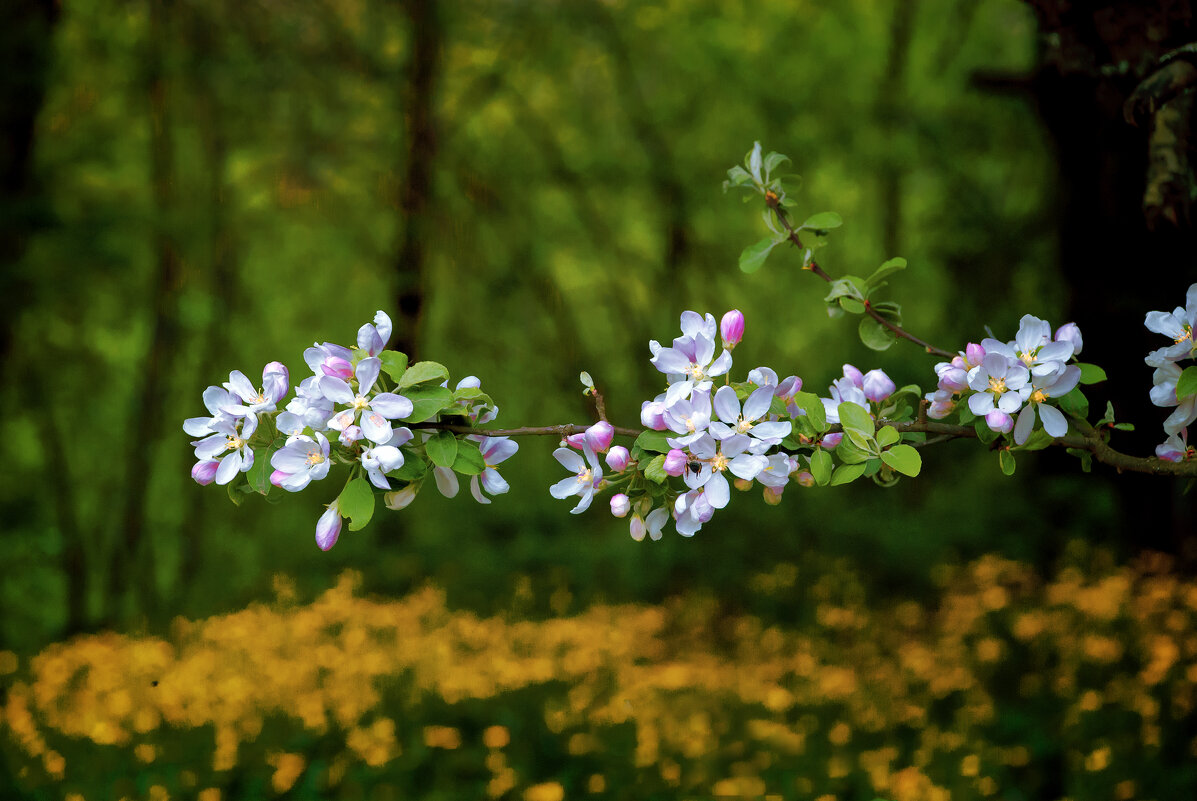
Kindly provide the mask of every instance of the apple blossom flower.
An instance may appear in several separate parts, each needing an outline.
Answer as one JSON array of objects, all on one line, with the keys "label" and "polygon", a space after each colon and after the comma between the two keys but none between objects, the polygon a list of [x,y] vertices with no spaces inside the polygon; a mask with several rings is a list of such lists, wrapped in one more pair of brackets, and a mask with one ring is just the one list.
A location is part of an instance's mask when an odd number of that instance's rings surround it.
[{"label": "apple blossom flower", "polygon": [[213,433],[203,439],[190,443],[195,447],[194,454],[198,460],[216,460],[220,463],[214,476],[215,483],[223,486],[231,482],[238,472],[246,472],[251,469],[254,463],[254,453],[248,443],[257,426],[257,417],[245,417],[235,418],[223,416],[214,417],[209,427]]},{"label": "apple blossom flower", "polygon": [[715,393],[714,408],[720,420],[709,423],[709,431],[716,439],[725,440],[737,434],[749,434],[764,448],[774,445],[791,433],[792,425],[789,421],[779,422],[759,422],[768,412],[774,396],[774,387],[767,386],[757,389],[746,399],[742,410],[736,391],[731,386],[723,386]]},{"label": "apple blossom flower", "polygon": [[324,396],[339,404],[343,404],[350,407],[333,415],[328,424],[330,428],[340,431],[358,422],[357,415],[361,412],[360,426],[367,439],[377,444],[385,444],[392,438],[392,430],[388,420],[404,418],[412,414],[414,406],[408,398],[394,393],[383,392],[370,397],[370,393],[380,373],[381,363],[377,357],[370,357],[361,360],[354,369],[359,391],[354,392],[348,383],[338,377],[326,376],[320,379],[320,389]]},{"label": "apple blossom flower", "polygon": [[705,488],[698,488],[677,497],[674,508],[675,527],[680,535],[691,538],[701,527],[712,518],[716,507],[711,501]]},{"label": "apple blossom flower", "polygon": [[1157,368],[1165,361],[1176,361],[1193,356],[1197,351],[1197,343],[1194,339],[1194,329],[1197,325],[1197,283],[1193,283],[1187,290],[1185,307],[1177,307],[1170,313],[1154,311],[1146,314],[1145,325],[1150,331],[1172,338],[1175,344],[1158,350],[1149,355],[1148,364]]},{"label": "apple blossom flower", "polygon": [[1022,445],[1028,440],[1034,427],[1036,411],[1044,429],[1053,438],[1065,436],[1068,429],[1068,423],[1063,413],[1054,407],[1045,403],[1047,398],[1059,398],[1075,388],[1080,378],[1080,368],[1075,365],[1068,365],[1056,373],[1046,376],[1033,376],[1031,392],[1027,399],[1026,405],[1019,414],[1014,431],[1015,444]]},{"label": "apple blossom flower", "polygon": [[725,348],[719,357],[715,358],[714,329],[714,317],[708,314],[706,322],[695,312],[688,311],[682,314],[682,326],[683,336],[674,340],[672,347],[657,349],[650,361],[660,371],[670,377],[671,383],[666,393],[665,405],[671,408],[678,400],[689,398],[692,392],[708,392],[712,385],[712,378],[727,373],[732,364],[731,353]]},{"label": "apple blossom flower", "polygon": [[262,388],[256,388],[242,372],[235,370],[231,372],[229,381],[224,383],[224,387],[235,396],[234,401],[223,410],[237,417],[256,417],[257,413],[275,411],[277,402],[285,396],[289,388],[287,368],[278,362],[270,362],[263,370]]},{"label": "apple blossom flower", "polygon": [[647,429],[658,431],[662,431],[668,428],[664,418],[667,410],[662,400],[644,401],[641,410],[641,422]]},{"label": "apple blossom flower", "polygon": [[357,337],[357,346],[368,353],[369,357],[374,357],[384,349],[386,344],[389,340],[392,332],[392,321],[386,313],[380,310],[375,315],[372,323],[365,324],[359,329]]},{"label": "apple blossom flower", "polygon": [[399,448],[391,445],[373,445],[362,449],[360,460],[369,480],[374,486],[387,491],[392,489],[390,484],[385,474],[403,466],[405,459]]},{"label": "apple blossom flower", "polygon": [[685,447],[704,434],[711,422],[711,398],[708,391],[695,391],[691,397],[679,399],[670,406],[664,418],[668,428],[681,436],[667,439],[671,447]]},{"label": "apple blossom flower", "polygon": [[1177,384],[1183,371],[1175,362],[1165,361],[1153,372],[1153,387],[1149,394],[1153,405],[1164,407],[1176,406],[1175,411],[1166,418],[1163,427],[1168,435],[1175,435],[1195,420],[1197,420],[1197,395],[1190,395],[1182,401],[1178,401]]},{"label": "apple blossom flower", "polygon": [[1159,459],[1175,462],[1180,462],[1195,457],[1194,449],[1188,446],[1187,439],[1187,428],[1182,430],[1177,434],[1172,434],[1161,444],[1156,447],[1155,454]]},{"label": "apple blossom flower", "polygon": [[216,386],[209,386],[203,393],[203,402],[211,414],[211,417],[199,417],[185,419],[183,425],[184,432],[194,437],[203,437],[215,432],[213,425],[217,419],[232,419],[233,415],[224,411],[225,407],[234,405],[236,401],[235,397],[226,389]]},{"label": "apple blossom flower", "polygon": [[580,495],[580,501],[570,513],[579,514],[588,508],[595,492],[603,480],[602,470],[594,451],[587,446],[584,449],[585,458],[569,448],[559,448],[552,454],[565,469],[575,472],[574,476],[563,479],[550,487],[550,493],[554,498],[563,499],[576,495]]},{"label": "apple blossom flower", "polygon": [[863,388],[863,373],[857,368],[849,363],[842,366],[843,373],[843,377],[847,379],[858,388]]},{"label": "apple blossom flower", "polygon": [[1020,409],[1026,396],[1030,394],[1028,385],[1030,377],[1029,369],[1019,360],[1014,359],[986,345],[987,353],[981,365],[973,368],[969,374],[969,386],[976,392],[968,398],[969,409],[977,416],[985,416],[996,407],[1007,414],[1012,414]]},{"label": "apple blossom flower", "polygon": [[[1046,375],[1056,372],[1073,356],[1074,350],[1072,342],[1067,340],[1053,341],[1051,325],[1046,321],[1028,314],[1021,317],[1019,329],[1013,341],[1007,344],[990,338],[982,340],[987,359],[992,353],[999,353],[1011,361],[1020,361],[1033,375]],[[1006,409],[1011,415],[1013,410]]]},{"label": "apple blossom flower", "polygon": [[485,466],[483,473],[471,477],[471,494],[480,503],[489,504],[490,500],[482,492],[483,488],[492,495],[504,494],[509,490],[509,485],[495,467],[518,452],[518,443],[506,437],[482,437],[478,440]]},{"label": "apple blossom flower", "polygon": [[271,458],[271,467],[288,475],[280,479],[278,486],[290,492],[297,492],[306,488],[311,481],[322,479],[327,476],[330,466],[329,456],[330,444],[327,438],[320,432],[315,432],[315,438],[300,434],[290,437],[284,447],[273,454]]}]

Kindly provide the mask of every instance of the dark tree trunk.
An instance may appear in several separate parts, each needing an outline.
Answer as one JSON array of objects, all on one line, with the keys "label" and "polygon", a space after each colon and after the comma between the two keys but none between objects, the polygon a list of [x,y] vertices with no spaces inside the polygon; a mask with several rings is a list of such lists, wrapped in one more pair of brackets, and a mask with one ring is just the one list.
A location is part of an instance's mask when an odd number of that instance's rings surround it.
[{"label": "dark tree trunk", "polygon": [[[1033,0],[1042,44],[1038,69],[1030,87],[1055,148],[1058,167],[1061,268],[1072,293],[1072,317],[1083,324],[1086,358],[1105,366],[1118,417],[1137,425],[1134,435],[1120,435],[1117,442],[1136,452],[1150,453],[1165,437],[1161,424],[1168,411],[1149,404],[1151,370],[1142,362],[1147,352],[1166,343],[1143,328],[1142,321],[1148,310],[1168,310],[1182,304],[1187,287],[1196,279],[1197,240],[1189,211],[1194,185],[1187,132],[1192,121],[1191,104],[1183,94],[1133,126],[1124,118],[1124,105],[1142,82],[1150,82],[1163,56],[1194,40],[1192,5],[1185,0],[1173,2]],[[1183,551],[1192,540],[1195,496],[1182,497],[1179,484],[1145,476],[1123,476],[1117,481],[1127,537],[1133,545]],[[1099,387],[1091,396],[1103,397]]]}]

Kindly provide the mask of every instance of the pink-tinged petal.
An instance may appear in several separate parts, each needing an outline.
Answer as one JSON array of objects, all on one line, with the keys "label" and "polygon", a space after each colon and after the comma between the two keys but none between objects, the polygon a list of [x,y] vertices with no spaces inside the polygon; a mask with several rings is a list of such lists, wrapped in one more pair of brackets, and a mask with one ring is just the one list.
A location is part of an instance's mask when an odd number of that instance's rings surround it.
[{"label": "pink-tinged petal", "polygon": [[843,377],[849,380],[852,384],[858,388],[863,388],[863,374],[858,368],[850,364],[844,364],[842,367]]},{"label": "pink-tinged petal", "polygon": [[730,369],[733,362],[731,354],[729,350],[723,350],[719,357],[715,359],[705,371],[708,376],[716,377],[726,374]]},{"label": "pink-tinged petal", "polygon": [[384,348],[391,337],[393,328],[391,318],[383,310],[377,310],[373,319],[373,323],[383,343]]},{"label": "pink-tinged petal", "polygon": [[1064,414],[1054,407],[1042,403],[1038,408],[1038,412],[1045,431],[1053,437],[1062,437],[1066,435],[1068,430],[1068,422]]},{"label": "pink-tinged petal", "polygon": [[715,473],[705,486],[705,493],[708,503],[713,507],[717,509],[725,508],[730,500],[730,487],[728,482],[722,473]]},{"label": "pink-tinged petal", "polygon": [[236,401],[228,391],[221,387],[215,386],[208,386],[203,394],[203,401],[205,406],[213,416],[218,415],[223,408],[236,402]]},{"label": "pink-tinged petal", "polygon": [[251,402],[259,393],[242,372],[234,370],[230,374],[230,379],[226,386],[230,391],[240,397],[242,401]]},{"label": "pink-tinged petal", "polygon": [[357,335],[356,342],[358,347],[368,352],[370,356],[374,356],[382,350],[384,345],[382,339],[374,325],[367,323],[360,327]]},{"label": "pink-tinged petal", "polygon": [[621,472],[625,470],[630,460],[630,453],[626,447],[622,446],[615,446],[608,452],[605,460],[609,468],[616,472]]},{"label": "pink-tinged petal", "polygon": [[714,412],[722,422],[733,425],[739,422],[741,406],[734,389],[729,386],[722,386],[714,393],[713,404]]},{"label": "pink-tinged petal", "polygon": [[690,360],[683,354],[673,348],[661,348],[650,361],[659,371],[668,374],[683,374],[689,371],[691,364]]},{"label": "pink-tinged petal", "polygon": [[219,465],[219,461],[212,459],[198,461],[191,470],[191,476],[196,483],[206,487],[214,481]]},{"label": "pink-tinged petal", "polygon": [[415,498],[421,484],[416,483],[408,486],[401,490],[387,493],[384,496],[384,504],[388,509],[397,510],[401,510],[407,507]]},{"label": "pink-tinged petal", "polygon": [[585,482],[581,481],[577,476],[571,476],[557,482],[550,487],[550,495],[555,498],[561,500],[577,494],[582,487],[586,486]]},{"label": "pink-tinged petal", "polygon": [[282,487],[282,482],[289,477],[289,474],[279,470],[273,470],[270,476],[269,480],[271,484],[277,487]]},{"label": "pink-tinged petal", "polygon": [[459,490],[459,484],[457,476],[451,469],[443,467],[435,467],[433,471],[436,484],[438,489],[445,497],[450,498],[455,497]]},{"label": "pink-tinged petal", "polygon": [[378,444],[388,443],[392,436],[392,429],[388,421],[378,413],[371,411],[367,411],[362,416],[360,423],[361,428],[367,439]]},{"label": "pink-tinged petal", "polygon": [[647,532],[644,520],[638,515],[634,515],[629,526],[630,534],[633,540],[637,542],[643,541]]},{"label": "pink-tinged petal", "polygon": [[585,433],[585,441],[594,452],[604,452],[610,447],[614,434],[614,428],[608,421],[599,421],[587,429]]},{"label": "pink-tinged petal", "polygon": [[355,369],[355,374],[358,381],[359,393],[366,396],[370,391],[378,377],[381,367],[381,361],[376,357],[372,357],[361,360]]},{"label": "pink-tinged petal", "polygon": [[772,422],[765,422],[756,424],[752,430],[752,434],[756,437],[762,440],[772,440],[781,439],[789,436],[792,431],[792,424],[788,421],[774,421]]},{"label": "pink-tinged petal", "polygon": [[339,431],[346,431],[355,425],[354,421],[357,412],[351,408],[342,411],[332,416],[328,423],[329,428]]},{"label": "pink-tinged petal", "polygon": [[476,475],[470,479],[470,488],[471,494],[478,503],[483,504],[489,504],[492,502],[482,494],[479,482],[479,477]]},{"label": "pink-tinged petal", "polygon": [[489,468],[481,474],[481,481],[483,486],[487,492],[493,495],[497,495],[507,493],[510,488],[508,483],[501,475],[498,471],[492,468]]},{"label": "pink-tinged petal", "polygon": [[745,321],[743,313],[734,309],[725,313],[720,322],[720,333],[725,347],[735,347],[742,339],[744,331]]},{"label": "pink-tinged petal", "polygon": [[318,521],[315,534],[316,543],[321,550],[326,551],[332,548],[337,543],[342,526],[342,520],[335,502],[321,515]]},{"label": "pink-tinged petal", "polygon": [[327,398],[337,403],[349,405],[353,403],[355,399],[355,395],[344,380],[331,376],[325,376],[320,379],[319,387],[322,394]]},{"label": "pink-tinged petal", "polygon": [[554,458],[566,469],[574,473],[580,473],[587,469],[586,464],[581,455],[571,449],[565,448],[558,448],[553,453]]},{"label": "pink-tinged petal", "polygon": [[[1014,440],[1017,445],[1025,444],[1034,429],[1035,415],[1034,404],[1030,404],[1019,413],[1014,429]],[[991,430],[997,430],[1000,431],[1000,427],[995,429],[991,425]],[[1041,410],[1047,408],[1041,406]]]},{"label": "pink-tinged petal", "polygon": [[215,482],[219,485],[226,485],[231,482],[240,470],[242,463],[242,459],[240,451],[235,451],[230,454],[221,460],[215,476]]},{"label": "pink-tinged petal", "polygon": [[337,378],[346,381],[346,382],[353,378],[353,368],[352,364],[348,359],[330,356],[326,358],[320,366],[320,372],[327,376]]},{"label": "pink-tinged petal", "polygon": [[486,445],[482,450],[487,464],[493,466],[501,463],[509,458],[517,452],[519,448],[518,443],[506,437],[485,438]]},{"label": "pink-tinged petal", "polygon": [[686,470],[688,458],[684,451],[679,449],[674,448],[667,453],[663,465],[663,469],[666,474],[673,477],[681,476]]}]

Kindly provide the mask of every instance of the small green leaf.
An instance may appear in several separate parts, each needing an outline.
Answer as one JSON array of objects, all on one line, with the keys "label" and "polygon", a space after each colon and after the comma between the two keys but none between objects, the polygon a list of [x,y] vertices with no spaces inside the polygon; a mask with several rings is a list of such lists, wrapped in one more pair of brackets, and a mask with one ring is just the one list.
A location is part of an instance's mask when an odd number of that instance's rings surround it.
[{"label": "small green leaf", "polygon": [[397,383],[400,390],[430,382],[440,383],[447,380],[449,376],[447,368],[441,364],[429,361],[422,361],[414,364],[407,368]]},{"label": "small green leaf", "polygon": [[909,477],[914,477],[918,475],[921,469],[921,457],[917,449],[909,445],[899,444],[881,453],[881,460],[894,470]]},{"label": "small green leaf", "polygon": [[272,472],[270,461],[271,452],[269,446],[254,450],[254,464],[246,474],[246,478],[251,489],[264,496],[268,495],[272,486],[269,479]]},{"label": "small green leaf", "polygon": [[242,490],[246,489],[246,485],[241,482],[240,478],[236,478],[226,486],[229,498],[238,507],[242,504],[247,494]]},{"label": "small green leaf", "polygon": [[805,416],[817,433],[822,433],[828,430],[826,419],[825,409],[820,399],[813,393],[798,391],[793,397],[795,403],[801,410],[805,412]]},{"label": "small green leaf", "polygon": [[860,320],[858,328],[858,333],[863,344],[870,349],[877,351],[885,351],[897,341],[897,337],[888,329],[870,317],[865,317]]},{"label": "small green leaf", "polygon": [[838,467],[834,472],[830,481],[830,486],[836,486],[852,482],[864,474],[866,467],[862,462],[858,464],[845,464]]},{"label": "small green leaf", "polygon": [[1135,430],[1135,425],[1128,423],[1117,423],[1110,426],[1117,430],[1131,432]]},{"label": "small green leaf", "polygon": [[895,427],[886,425],[877,432],[876,439],[877,445],[882,448],[886,448],[898,442],[901,438]]},{"label": "small green leaf", "polygon": [[999,465],[1002,473],[1008,476],[1012,476],[1015,472],[1016,464],[1014,454],[1008,449],[1003,448],[999,452]]},{"label": "small green leaf", "polygon": [[452,471],[464,475],[480,475],[486,468],[485,461],[479,449],[478,444],[470,440],[457,439],[457,452],[452,465]]},{"label": "small green leaf", "polygon": [[853,314],[862,314],[865,310],[865,306],[861,301],[851,297],[844,296],[837,299],[839,304],[846,312]]},{"label": "small green leaf", "polygon": [[1015,450],[1032,451],[1040,450],[1049,446],[1054,442],[1054,438],[1040,427],[1032,432],[1027,439],[1021,446],[1017,446]]},{"label": "small green leaf", "polygon": [[813,215],[805,220],[801,227],[814,230],[823,230],[836,228],[841,226],[843,221],[840,215],[834,212],[824,212]]},{"label": "small green leaf", "polygon": [[1100,367],[1094,364],[1084,363],[1079,363],[1076,365],[1080,368],[1081,374],[1079,382],[1087,385],[1105,381],[1107,377],[1106,372]]},{"label": "small green leaf", "polygon": [[453,404],[453,392],[444,387],[436,386],[414,388],[403,393],[413,404],[413,412],[404,421],[414,423],[423,422],[435,416],[443,409]]},{"label": "small green leaf", "polygon": [[875,424],[867,410],[853,402],[841,402],[837,408],[841,423],[845,430],[852,429],[863,433],[871,437],[875,431]]},{"label": "small green leaf", "polygon": [[978,440],[984,444],[989,444],[995,441],[999,435],[998,433],[989,428],[984,418],[975,418],[974,427],[977,433]]},{"label": "small green leaf", "polygon": [[404,481],[413,482],[421,480],[427,473],[428,465],[423,456],[404,448],[403,453],[405,460],[403,465],[395,470],[391,471],[386,475]]},{"label": "small green leaf", "polygon": [[378,355],[381,362],[382,369],[397,383],[401,381],[408,365],[408,357],[404,353],[388,350],[384,350]]},{"label": "small green leaf", "polygon": [[1183,370],[1177,382],[1176,391],[1178,401],[1183,401],[1187,398],[1197,393],[1197,366],[1189,366]]},{"label": "small green leaf", "polygon": [[764,171],[767,176],[778,166],[790,161],[789,157],[783,154],[775,152],[769,152],[764,159]]},{"label": "small green leaf", "polygon": [[448,431],[440,431],[427,441],[425,445],[426,452],[431,462],[439,467],[451,467],[455,461],[458,449],[456,436]]},{"label": "small green leaf", "polygon": [[1059,405],[1061,409],[1068,413],[1081,418],[1087,418],[1089,409],[1088,402],[1084,395],[1078,387],[1063,396],[1059,397]]},{"label": "small green leaf", "polygon": [[728,170],[728,180],[724,182],[723,188],[726,193],[728,188],[737,187],[752,182],[752,177],[750,173],[742,167],[737,165]]},{"label": "small green leaf", "polygon": [[672,432],[645,430],[636,439],[633,447],[645,451],[657,453],[668,453],[671,449],[667,441],[670,436],[672,436]]},{"label": "small green leaf", "polygon": [[1065,452],[1080,459],[1082,472],[1087,473],[1091,471],[1092,461],[1092,454],[1088,451],[1080,449],[1068,448]]},{"label": "small green leaf", "polygon": [[1095,427],[1100,427],[1109,424],[1113,424],[1115,420],[1115,415],[1112,403],[1113,402],[1107,401],[1105,413],[1101,419],[1095,423]]},{"label": "small green leaf", "polygon": [[739,258],[739,267],[745,273],[752,273],[758,270],[766,261],[771,251],[779,242],[771,238],[766,238],[744,249]]},{"label": "small green leaf", "polygon": [[850,434],[856,432],[850,432],[840,441],[835,450],[836,454],[844,464],[858,464],[867,461],[870,457],[871,448],[865,447],[861,447],[852,441]]},{"label": "small green leaf", "polygon": [[654,482],[659,484],[663,484],[668,480],[668,476],[664,470],[665,455],[659,453],[645,466],[644,471],[645,477]]},{"label": "small green leaf", "polygon": [[374,512],[375,500],[372,488],[368,481],[364,478],[359,476],[348,483],[338,498],[337,503],[340,515],[350,519],[349,530],[354,531],[362,529],[370,520]]},{"label": "small green leaf", "polygon": [[830,481],[832,470],[832,461],[831,457],[824,448],[819,447],[810,457],[810,471],[817,484],[821,486],[826,486]]},{"label": "small green leaf", "polygon": [[873,274],[869,276],[866,282],[870,287],[876,287],[883,280],[890,275],[900,271],[906,268],[907,264],[906,259],[899,257],[886,260]]}]

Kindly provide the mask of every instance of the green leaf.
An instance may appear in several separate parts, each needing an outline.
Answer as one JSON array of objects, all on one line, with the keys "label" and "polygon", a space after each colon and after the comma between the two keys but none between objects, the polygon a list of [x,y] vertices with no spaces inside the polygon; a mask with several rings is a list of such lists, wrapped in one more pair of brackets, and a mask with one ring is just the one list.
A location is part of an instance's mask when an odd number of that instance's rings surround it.
[{"label": "green leaf", "polygon": [[668,453],[671,449],[667,441],[667,439],[673,435],[672,432],[645,430],[636,439],[633,447],[645,451],[657,453]]},{"label": "green leaf", "polygon": [[840,460],[846,464],[859,464],[867,461],[870,457],[870,453],[869,449],[862,448],[853,443],[846,435],[840,442],[835,450]]},{"label": "green leaf", "polygon": [[826,419],[825,409],[820,399],[813,393],[799,391],[792,396],[795,403],[805,414],[803,415],[810,423],[816,433],[822,433],[828,430]]},{"label": "green leaf", "polygon": [[1135,425],[1128,423],[1116,423],[1111,426],[1112,428],[1117,430],[1131,432],[1135,430]]},{"label": "green leaf", "polygon": [[645,477],[654,482],[659,484],[663,484],[668,480],[668,476],[664,470],[665,455],[659,453],[645,466],[644,471]]},{"label": "green leaf", "polygon": [[858,464],[846,464],[842,465],[835,470],[830,481],[830,486],[836,486],[852,482],[865,473],[866,466],[863,462]]},{"label": "green leaf", "polygon": [[250,487],[253,491],[265,496],[269,494],[272,486],[269,479],[272,472],[270,461],[271,450],[268,446],[258,449],[254,449],[254,464],[246,474],[246,478]]},{"label": "green leaf", "polygon": [[388,350],[384,350],[378,355],[381,362],[382,369],[397,383],[401,381],[408,365],[408,358],[406,354],[400,352]]},{"label": "green leaf", "polygon": [[404,448],[403,453],[405,460],[403,465],[395,470],[391,471],[386,475],[404,481],[413,482],[421,480],[426,474],[428,470],[428,466],[423,456]]},{"label": "green leaf", "polygon": [[728,188],[737,187],[747,183],[752,183],[752,177],[750,173],[742,167],[737,165],[728,170],[728,180],[724,182],[723,188],[726,193]]},{"label": "green leaf", "polygon": [[869,276],[866,282],[870,287],[874,287],[887,277],[906,268],[907,264],[906,259],[898,257],[887,260],[875,272]]},{"label": "green leaf", "polygon": [[848,276],[842,277],[831,282],[829,291],[823,300],[830,303],[841,297],[851,297],[863,301],[865,294],[862,289],[863,280],[856,276]]},{"label": "green leaf", "polygon": [[416,423],[425,421],[433,417],[443,409],[453,404],[453,392],[444,387],[434,386],[416,388],[403,393],[413,404],[413,412],[406,418],[404,422]]},{"label": "green leaf", "polygon": [[243,490],[247,486],[238,478],[234,478],[226,487],[229,498],[238,507],[242,504],[247,494]]},{"label": "green leaf", "polygon": [[422,361],[414,364],[407,368],[397,383],[400,390],[405,389],[429,382],[441,383],[447,380],[449,376],[447,368],[441,364],[429,361]]},{"label": "green leaf", "polygon": [[1084,395],[1079,388],[1074,388],[1072,391],[1059,398],[1059,405],[1061,409],[1068,413],[1081,418],[1087,418],[1089,409],[1088,402]]},{"label": "green leaf", "polygon": [[1015,448],[1016,450],[1031,451],[1041,450],[1049,446],[1054,442],[1054,438],[1041,428],[1033,431],[1024,444]]},{"label": "green leaf", "polygon": [[1183,370],[1180,377],[1177,382],[1176,391],[1178,401],[1183,401],[1187,398],[1197,393],[1197,366],[1189,366]]},{"label": "green leaf", "polygon": [[899,444],[881,453],[881,460],[894,470],[909,477],[914,477],[918,475],[921,469],[921,457],[918,451],[910,445]]},{"label": "green leaf", "polygon": [[821,486],[826,486],[830,481],[832,470],[832,460],[830,454],[824,449],[820,447],[810,456],[810,471],[817,484]]},{"label": "green leaf", "polygon": [[886,448],[898,442],[901,438],[895,427],[886,425],[877,432],[876,439],[877,445],[882,448]]},{"label": "green leaf", "polygon": [[861,301],[851,297],[843,296],[837,299],[839,304],[846,312],[853,314],[862,314],[865,310],[865,306]]},{"label": "green leaf", "polygon": [[853,402],[841,402],[838,407],[839,418],[845,430],[853,429],[872,437],[875,431],[875,424],[867,410]]},{"label": "green leaf", "polygon": [[1106,372],[1100,367],[1094,364],[1084,363],[1077,364],[1081,371],[1081,376],[1079,382],[1087,385],[1105,381],[1107,377]]},{"label": "green leaf", "polygon": [[458,448],[458,441],[455,435],[447,431],[440,431],[427,441],[425,445],[426,452],[431,462],[439,467],[451,467],[456,459]]},{"label": "green leaf", "polygon": [[770,175],[775,168],[784,163],[790,161],[789,157],[783,154],[775,152],[770,152],[765,157],[763,162],[765,175]]},{"label": "green leaf", "polygon": [[1016,464],[1014,455],[1010,450],[1003,448],[999,453],[999,465],[1002,473],[1008,476],[1014,475]]},{"label": "green leaf", "polygon": [[1088,451],[1082,449],[1068,448],[1065,452],[1080,459],[1082,472],[1087,473],[1091,471],[1092,463],[1092,454]]},{"label": "green leaf", "polygon": [[479,475],[487,468],[483,457],[476,442],[464,439],[457,439],[457,452],[452,465],[452,471],[464,475]]},{"label": "green leaf", "polygon": [[974,427],[977,433],[978,440],[984,444],[989,444],[995,441],[999,435],[998,433],[989,428],[984,418],[975,418]]},{"label": "green leaf", "polygon": [[841,226],[843,221],[840,215],[834,212],[824,212],[813,215],[805,220],[801,227],[816,230],[823,230],[836,228]]},{"label": "green leaf", "polygon": [[1105,412],[1102,418],[1094,424],[1096,428],[1109,424],[1113,424],[1115,420],[1115,415],[1112,403],[1113,402],[1107,401]]},{"label": "green leaf", "polygon": [[752,273],[758,270],[766,261],[770,252],[779,242],[771,238],[766,238],[744,249],[739,258],[739,267],[745,273]]},{"label": "green leaf", "polygon": [[885,351],[897,341],[897,337],[888,329],[870,317],[863,317],[859,323],[858,332],[861,340],[866,347],[876,351]]},{"label": "green leaf", "polygon": [[350,519],[349,530],[354,531],[362,529],[370,520],[374,512],[375,500],[373,490],[369,482],[364,478],[359,476],[348,483],[338,498],[337,503],[340,515]]}]

